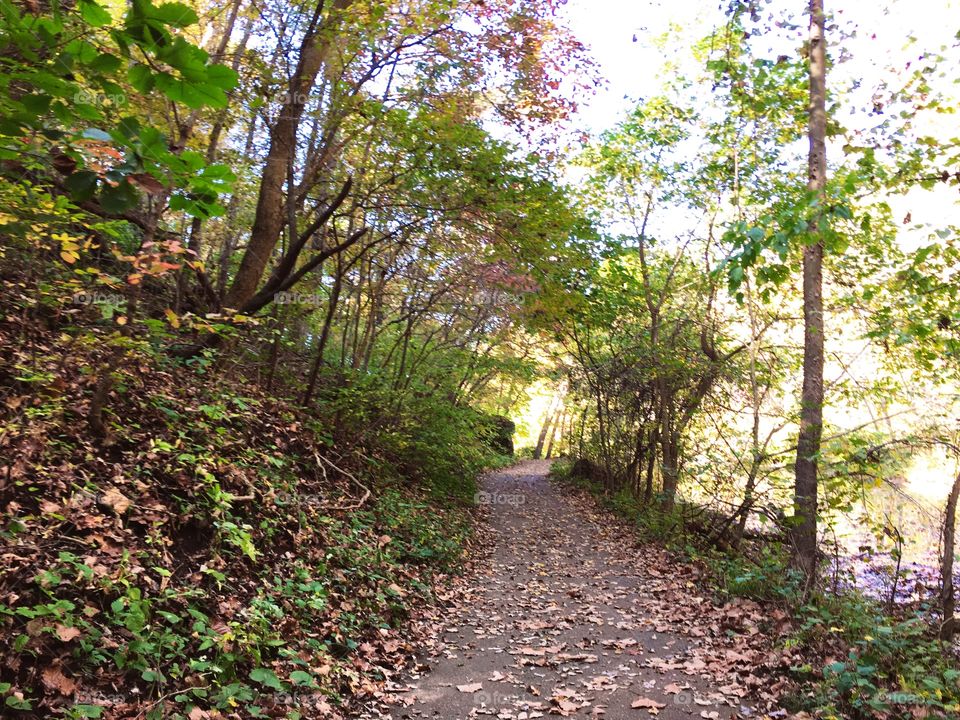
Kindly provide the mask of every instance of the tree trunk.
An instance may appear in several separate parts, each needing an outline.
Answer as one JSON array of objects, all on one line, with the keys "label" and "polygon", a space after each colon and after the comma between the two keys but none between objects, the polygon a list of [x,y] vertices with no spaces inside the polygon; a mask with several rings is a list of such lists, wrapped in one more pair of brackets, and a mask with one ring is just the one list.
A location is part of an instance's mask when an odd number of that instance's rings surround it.
[{"label": "tree trunk", "polygon": [[547,436],[554,419],[558,398],[554,398],[551,402],[539,435],[537,443],[533,454],[534,459],[541,459]]},{"label": "tree trunk", "polygon": [[578,435],[577,458],[584,458],[585,454],[585,439],[586,419],[589,411],[585,405],[581,413]]},{"label": "tree trunk", "polygon": [[274,330],[275,335],[270,350],[268,362],[268,372],[265,384],[267,392],[271,392],[273,388],[275,376],[280,357],[284,334],[286,330],[286,313],[279,309],[275,305],[274,319],[276,326]]},{"label": "tree trunk", "polygon": [[822,267],[824,248],[819,226],[826,187],[826,57],[823,0],[810,0],[809,79],[810,85],[808,189],[817,196],[816,209],[808,227],[809,236],[803,251],[803,294],[804,340],[803,383],[801,402],[801,413],[795,469],[795,489],[794,502],[795,524],[792,528],[793,565],[805,573],[808,589],[816,577],[818,465],[822,434],[824,350],[824,328],[822,286]]},{"label": "tree trunk", "polygon": [[[240,309],[254,295],[285,224],[287,203],[283,192],[288,180],[288,170],[296,152],[297,136],[306,103],[330,47],[330,35],[319,18],[324,4],[320,2],[300,48],[299,61],[288,88],[288,92],[270,134],[270,145],[262,172],[256,211],[249,241],[237,273],[224,301],[226,307]],[[333,9],[336,14],[350,6],[354,0],[334,0]]]},{"label": "tree trunk", "polygon": [[302,399],[302,406],[308,406],[315,390],[320,368],[323,363],[324,355],[334,315],[338,305],[343,278],[342,264],[338,256],[333,284],[320,337],[317,344],[315,360],[310,372],[307,386]]},{"label": "tree trunk", "polygon": [[651,430],[650,438],[647,450],[647,458],[645,484],[643,501],[648,506],[652,501],[654,493],[654,479],[657,462],[658,429],[655,425]]},{"label": "tree trunk", "polygon": [[661,447],[662,500],[661,505],[664,512],[670,512],[674,509],[679,478],[680,439],[678,433],[668,430],[661,430],[660,436]]},{"label": "tree trunk", "polygon": [[627,478],[631,491],[634,497],[640,497],[645,455],[646,432],[642,424],[635,437],[635,445],[632,459],[628,469]]},{"label": "tree trunk", "polygon": [[558,420],[553,423],[553,427],[546,447],[545,458],[550,459],[552,458],[554,445],[557,439],[558,432],[558,428],[562,428],[565,421],[566,410],[562,411]]},{"label": "tree trunk", "polygon": [[954,482],[946,503],[943,531],[943,552],[941,564],[941,606],[943,613],[943,623],[940,630],[941,640],[948,641],[952,640],[956,624],[954,615],[955,611],[955,599],[953,578],[954,568],[955,539],[956,510],[960,493],[960,474]]}]

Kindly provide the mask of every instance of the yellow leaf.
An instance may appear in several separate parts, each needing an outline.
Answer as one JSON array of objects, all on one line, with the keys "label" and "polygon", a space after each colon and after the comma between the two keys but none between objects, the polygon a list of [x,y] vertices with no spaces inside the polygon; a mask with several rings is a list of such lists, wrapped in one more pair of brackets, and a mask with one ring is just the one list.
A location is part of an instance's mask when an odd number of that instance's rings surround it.
[{"label": "yellow leaf", "polygon": [[176,313],[171,310],[168,308],[163,311],[169,323],[172,327],[176,329],[180,327],[180,320]]},{"label": "yellow leaf", "polygon": [[76,253],[67,251],[61,251],[60,256],[64,261],[69,264],[73,264],[79,257]]}]

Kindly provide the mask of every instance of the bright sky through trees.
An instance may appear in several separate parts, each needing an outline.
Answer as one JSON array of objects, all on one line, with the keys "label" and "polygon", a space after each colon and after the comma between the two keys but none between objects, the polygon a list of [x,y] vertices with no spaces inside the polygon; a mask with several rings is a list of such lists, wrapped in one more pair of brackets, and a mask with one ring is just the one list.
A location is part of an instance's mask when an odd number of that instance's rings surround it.
[{"label": "bright sky through trees", "polygon": [[[618,122],[637,100],[658,93],[677,62],[684,73],[695,74],[699,69],[687,49],[724,23],[723,4],[712,0],[571,0],[564,11],[575,33],[588,47],[604,80],[594,96],[581,96],[579,122],[595,134]],[[872,96],[882,82],[894,88],[924,52],[936,52],[945,47],[948,61],[941,64],[941,74],[928,78],[931,88],[954,100],[960,97],[960,41],[956,38],[960,23],[960,3],[955,0],[894,0],[883,4],[864,0],[843,0],[827,8],[843,33],[857,32],[843,40],[844,59],[831,55],[831,92],[840,93],[838,119],[850,128],[870,128],[882,119],[872,111]],[[889,198],[895,214],[905,218],[909,212],[913,224],[940,226],[956,222],[960,215],[955,190],[944,185]],[[960,117],[926,113],[916,130],[946,140],[960,133]],[[771,3],[760,3],[762,19],[784,17],[797,6],[777,0]],[[806,27],[801,27],[793,34],[797,41],[777,46],[777,53],[795,53],[802,44]],[[927,231],[914,232],[901,233],[901,242],[914,245],[927,236]],[[837,159],[841,143],[831,143],[827,154],[831,162]],[[957,23],[944,23],[947,17],[956,17]],[[949,73],[951,62],[958,72]]]}]

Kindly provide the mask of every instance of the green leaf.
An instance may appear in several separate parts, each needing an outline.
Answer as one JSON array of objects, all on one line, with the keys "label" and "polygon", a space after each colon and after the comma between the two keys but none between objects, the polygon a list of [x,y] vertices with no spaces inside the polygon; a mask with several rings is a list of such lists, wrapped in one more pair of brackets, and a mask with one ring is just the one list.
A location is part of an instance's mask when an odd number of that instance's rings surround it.
[{"label": "green leaf", "polygon": [[[71,56],[81,63],[87,64],[95,60],[98,55],[98,50],[96,46],[86,40],[76,39],[69,43],[66,47],[67,56]],[[68,60],[65,56],[62,60]]]},{"label": "green leaf", "polygon": [[300,670],[296,670],[290,673],[290,681],[297,685],[308,686],[314,686],[315,682],[314,678],[310,673]]},{"label": "green leaf", "polygon": [[731,265],[729,272],[729,282],[731,287],[735,289],[738,288],[743,281],[744,277],[744,271],[742,267],[738,265]]},{"label": "green leaf", "polygon": [[95,122],[102,120],[102,115],[96,106],[92,104],[81,102],[76,102],[71,108],[73,115],[77,118]]},{"label": "green leaf", "polygon": [[74,705],[72,709],[73,712],[84,718],[99,718],[102,716],[104,708],[102,706],[92,705]]},{"label": "green leaf", "polygon": [[278,677],[273,671],[266,668],[255,668],[249,672],[250,679],[263,685],[278,690],[282,689],[282,685]]},{"label": "green leaf", "polygon": [[227,98],[224,91],[212,84],[191,83],[167,73],[161,73],[156,76],[156,83],[161,92],[174,102],[181,102],[193,109],[199,109],[206,106],[217,108],[225,107],[227,103]]},{"label": "green leaf", "polygon": [[21,104],[31,113],[37,115],[41,115],[46,114],[49,110],[52,99],[49,95],[43,94],[31,94],[23,96],[20,100]]},{"label": "green leaf", "polygon": [[212,65],[207,68],[207,76],[209,83],[223,90],[231,90],[236,86],[238,79],[238,75],[236,71],[224,65]]},{"label": "green leaf", "polygon": [[207,67],[208,54],[201,49],[187,42],[181,37],[176,37],[172,43],[161,48],[157,52],[157,57],[178,71],[185,80],[201,83],[206,81],[208,76]]},{"label": "green leaf", "polygon": [[204,179],[231,182],[236,181],[236,176],[228,166],[223,164],[215,164],[205,167],[202,174]]},{"label": "green leaf", "polygon": [[106,187],[100,194],[100,202],[104,210],[110,213],[120,213],[135,206],[138,202],[138,198],[137,194],[131,185],[126,180],[117,185]]},{"label": "green leaf", "polygon": [[121,59],[114,55],[109,53],[101,53],[88,64],[90,68],[98,72],[107,74],[115,72],[121,65]]},{"label": "green leaf", "polygon": [[30,701],[25,699],[20,699],[13,695],[8,695],[4,701],[7,706],[17,710],[32,710],[32,705]]},{"label": "green leaf", "polygon": [[140,93],[148,93],[154,87],[154,75],[148,66],[139,63],[129,67],[127,75],[130,82]]},{"label": "green leaf", "polygon": [[175,3],[166,3],[151,9],[148,13],[150,17],[172,27],[183,28],[198,22],[198,17],[195,11],[185,4],[173,2]]},{"label": "green leaf", "polygon": [[107,10],[91,0],[81,0],[79,6],[81,16],[85,22],[94,27],[102,27],[112,22],[112,16]]},{"label": "green leaf", "polygon": [[97,174],[91,171],[86,170],[82,170],[72,173],[66,180],[64,184],[73,199],[80,202],[90,199],[96,191],[97,185]]}]

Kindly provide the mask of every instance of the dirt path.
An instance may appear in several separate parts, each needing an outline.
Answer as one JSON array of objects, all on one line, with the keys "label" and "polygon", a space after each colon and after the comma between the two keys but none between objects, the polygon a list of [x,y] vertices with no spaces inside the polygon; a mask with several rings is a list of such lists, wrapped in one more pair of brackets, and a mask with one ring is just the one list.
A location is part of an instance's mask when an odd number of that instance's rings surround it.
[{"label": "dirt path", "polygon": [[720,609],[701,596],[694,568],[671,561],[662,551],[639,545],[633,535],[615,526],[588,501],[559,492],[546,481],[548,462],[530,461],[485,479],[483,500],[489,501],[493,546],[489,561],[475,576],[459,602],[434,630],[435,644],[419,666],[417,675],[392,689],[380,711],[370,711],[361,717],[460,719],[482,717],[522,720],[550,715],[608,718],[764,718],[744,697],[760,698],[763,681],[754,674],[759,656],[746,639],[756,635],[761,615],[754,603],[737,602]]}]

